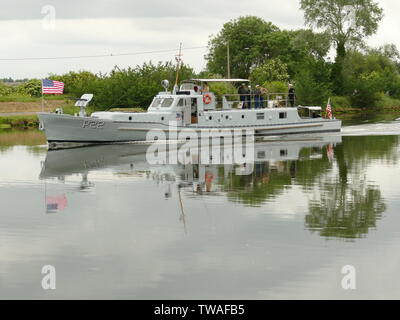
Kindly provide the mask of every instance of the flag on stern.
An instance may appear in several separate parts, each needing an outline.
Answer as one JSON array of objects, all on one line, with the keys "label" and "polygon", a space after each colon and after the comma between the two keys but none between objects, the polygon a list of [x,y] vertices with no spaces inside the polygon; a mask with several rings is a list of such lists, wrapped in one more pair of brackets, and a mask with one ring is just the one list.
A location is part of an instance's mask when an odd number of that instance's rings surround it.
[{"label": "flag on stern", "polygon": [[330,100],[330,99],[329,97],[328,103],[326,109],[326,115],[328,119],[332,119],[333,115],[332,117],[332,110]]},{"label": "flag on stern", "polygon": [[64,83],[63,82],[55,81],[47,79],[43,79],[42,82],[42,93],[45,94],[63,94],[64,87]]}]

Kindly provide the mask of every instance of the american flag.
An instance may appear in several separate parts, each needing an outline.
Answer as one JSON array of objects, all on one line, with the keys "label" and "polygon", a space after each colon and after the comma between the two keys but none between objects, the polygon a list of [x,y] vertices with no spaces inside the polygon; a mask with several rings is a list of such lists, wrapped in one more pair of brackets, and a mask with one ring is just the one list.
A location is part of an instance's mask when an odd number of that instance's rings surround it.
[{"label": "american flag", "polygon": [[45,94],[63,94],[64,84],[63,82],[55,81],[47,79],[43,79],[42,82],[42,93]]},{"label": "american flag", "polygon": [[330,98],[329,97],[328,103],[326,109],[327,118],[332,119],[332,110],[330,102]]}]

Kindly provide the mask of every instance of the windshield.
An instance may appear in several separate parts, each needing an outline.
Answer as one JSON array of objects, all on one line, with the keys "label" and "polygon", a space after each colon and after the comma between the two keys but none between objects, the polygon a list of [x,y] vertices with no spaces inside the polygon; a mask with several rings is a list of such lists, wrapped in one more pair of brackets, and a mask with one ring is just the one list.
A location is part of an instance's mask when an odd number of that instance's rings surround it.
[{"label": "windshield", "polygon": [[166,108],[170,107],[172,104],[174,99],[172,98],[155,98],[153,102],[152,107],[157,108],[159,107]]}]

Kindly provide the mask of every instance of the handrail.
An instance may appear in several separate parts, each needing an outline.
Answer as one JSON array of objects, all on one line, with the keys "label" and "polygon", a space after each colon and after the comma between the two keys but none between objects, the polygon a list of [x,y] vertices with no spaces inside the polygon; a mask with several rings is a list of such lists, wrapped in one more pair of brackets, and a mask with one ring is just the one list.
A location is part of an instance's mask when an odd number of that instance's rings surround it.
[{"label": "handrail", "polygon": [[[261,108],[270,107],[268,108],[277,107],[292,107],[296,106],[296,98],[294,95],[294,99],[289,99],[289,93],[267,93],[261,94],[252,93],[248,94],[223,94],[219,100],[217,97],[217,105],[222,105],[223,108],[231,109],[235,106],[238,107],[240,102],[243,108],[247,109],[254,108]],[[228,108],[223,106],[228,102]]]}]

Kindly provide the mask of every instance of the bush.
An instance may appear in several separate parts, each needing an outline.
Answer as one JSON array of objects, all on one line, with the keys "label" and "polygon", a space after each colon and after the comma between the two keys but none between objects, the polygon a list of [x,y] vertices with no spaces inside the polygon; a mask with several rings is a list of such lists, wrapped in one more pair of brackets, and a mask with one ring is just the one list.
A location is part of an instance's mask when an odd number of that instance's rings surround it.
[{"label": "bush", "polygon": [[285,64],[278,58],[269,60],[265,63],[259,67],[253,69],[250,75],[250,79],[253,84],[261,84],[267,82],[273,82],[277,81],[282,82],[287,82],[289,79],[289,77],[286,64]]},{"label": "bush", "polygon": [[328,84],[323,82],[317,81],[309,71],[303,69],[296,78],[296,88],[297,103],[301,105],[322,105],[326,104],[331,94]]},{"label": "bush", "polygon": [[271,82],[267,82],[263,83],[263,87],[267,89],[268,91],[268,93],[287,93],[288,91],[288,86],[286,83],[278,81],[275,81]]},{"label": "bush", "polygon": [[12,91],[10,87],[6,85],[2,82],[0,80],[0,96],[4,96],[9,95]]},{"label": "bush", "polygon": [[379,98],[377,102],[376,107],[381,108],[399,107],[400,105],[400,99],[398,99],[394,98],[382,93],[379,93],[378,96]]},{"label": "bush", "polygon": [[350,108],[352,107],[351,102],[349,97],[343,96],[335,96],[331,97],[331,104],[333,107],[334,108]]},{"label": "bush", "polygon": [[351,78],[348,85],[348,89],[350,89],[350,98],[351,102],[354,107],[363,108],[372,108],[376,107],[380,98],[379,94],[379,90],[381,86],[379,74],[374,71],[370,73],[363,73],[357,77]]},{"label": "bush", "polygon": [[42,88],[41,87],[41,80],[36,79],[32,79],[28,81],[23,83],[16,88],[17,92],[21,94],[25,94],[32,97],[40,97],[42,93],[41,92]]}]

